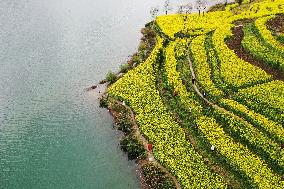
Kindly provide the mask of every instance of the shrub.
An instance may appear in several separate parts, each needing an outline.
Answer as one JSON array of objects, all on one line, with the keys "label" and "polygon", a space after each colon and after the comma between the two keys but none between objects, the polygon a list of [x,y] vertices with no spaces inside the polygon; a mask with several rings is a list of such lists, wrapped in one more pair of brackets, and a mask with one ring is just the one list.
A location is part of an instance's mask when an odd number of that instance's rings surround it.
[{"label": "shrub", "polygon": [[99,104],[99,106],[103,108],[107,108],[108,106],[108,99],[104,96],[103,95],[100,99]]},{"label": "shrub", "polygon": [[280,43],[284,44],[284,33],[283,35],[279,35],[277,38],[277,39]]},{"label": "shrub", "polygon": [[172,189],[176,188],[174,182],[167,176],[165,172],[164,172],[158,167],[151,163],[150,163],[142,166],[142,170],[145,178],[146,183],[151,187],[149,188],[158,189]]},{"label": "shrub", "polygon": [[130,134],[132,130],[132,124],[128,117],[126,115],[122,115],[118,120],[117,122],[118,126],[118,129],[125,133],[126,134]]},{"label": "shrub", "polygon": [[132,61],[134,65],[137,65],[141,63],[142,61],[141,57],[136,53],[136,54],[132,56]]},{"label": "shrub", "polygon": [[142,40],[139,46],[138,51],[143,51],[147,49],[147,46],[145,42],[143,41]]},{"label": "shrub", "polygon": [[110,71],[109,71],[106,77],[106,79],[110,84],[114,83],[117,79],[117,78],[116,74]]},{"label": "shrub", "polygon": [[144,159],[146,158],[146,151],[143,146],[138,140],[135,136],[134,136],[131,135],[124,138],[120,141],[121,149],[126,152],[128,153],[128,157],[131,161],[132,160],[139,158]]},{"label": "shrub", "polygon": [[120,67],[120,71],[121,73],[125,73],[130,69],[130,65],[128,64],[122,64]]}]

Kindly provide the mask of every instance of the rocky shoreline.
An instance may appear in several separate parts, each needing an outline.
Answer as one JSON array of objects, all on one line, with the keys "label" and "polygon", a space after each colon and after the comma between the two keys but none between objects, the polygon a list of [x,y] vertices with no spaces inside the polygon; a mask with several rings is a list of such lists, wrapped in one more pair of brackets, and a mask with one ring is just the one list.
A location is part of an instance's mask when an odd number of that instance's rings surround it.
[{"label": "rocky shoreline", "polygon": [[109,72],[104,80],[100,81],[99,83],[88,88],[85,90],[96,93],[96,97],[100,99],[100,107],[107,109],[114,119],[114,127],[115,129],[123,132],[123,136],[120,142],[120,147],[128,156],[129,160],[135,160],[138,169],[136,170],[140,180],[141,189],[147,189],[160,187],[173,188],[180,188],[179,184],[176,178],[169,173],[166,169],[155,160],[151,149],[149,149],[150,144],[148,142],[140,132],[137,124],[135,120],[135,114],[125,103],[110,97],[107,92],[107,88],[129,71],[145,61],[154,47],[156,43],[157,28],[154,22],[150,22],[141,30],[142,36],[137,52],[133,54],[126,64],[121,65],[120,70],[118,73]]}]

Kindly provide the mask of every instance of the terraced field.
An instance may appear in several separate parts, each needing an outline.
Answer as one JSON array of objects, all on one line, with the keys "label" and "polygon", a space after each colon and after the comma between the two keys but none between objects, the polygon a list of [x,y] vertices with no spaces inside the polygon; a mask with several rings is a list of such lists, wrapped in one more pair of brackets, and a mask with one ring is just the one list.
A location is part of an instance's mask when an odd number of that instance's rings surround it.
[{"label": "terraced field", "polygon": [[[237,4],[228,5],[224,11],[207,12],[204,16],[196,14],[185,15],[179,14],[159,16],[155,22],[158,35],[156,45],[147,60],[128,72],[120,79],[109,87],[108,94],[128,104],[136,114],[136,119],[140,130],[148,141],[153,144],[153,150],[155,158],[176,177],[182,188],[261,188],[265,189],[274,188],[284,189],[284,82],[276,73],[284,74],[284,46],[274,32],[267,26],[267,22],[284,13],[284,0],[266,0],[255,3],[251,3],[240,11]],[[244,37],[239,38],[242,50],[248,58],[244,58],[227,44],[234,38],[232,30],[240,27]],[[267,68],[271,71],[263,70],[262,66]]]}]

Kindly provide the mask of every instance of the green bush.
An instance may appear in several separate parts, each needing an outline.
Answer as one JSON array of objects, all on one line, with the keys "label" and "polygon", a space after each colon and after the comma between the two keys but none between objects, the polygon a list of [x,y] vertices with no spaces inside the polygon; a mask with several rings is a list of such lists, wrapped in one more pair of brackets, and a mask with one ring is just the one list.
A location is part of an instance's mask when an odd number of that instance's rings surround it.
[{"label": "green bush", "polygon": [[142,61],[141,57],[137,54],[139,53],[137,53],[133,55],[131,60],[134,65],[137,65],[141,63]]},{"label": "green bush", "polygon": [[158,189],[172,189],[176,188],[174,182],[167,176],[165,172],[164,172],[159,168],[153,164],[151,163],[150,163],[142,166],[142,170],[145,178],[146,183],[151,187],[149,188]]},{"label": "green bush", "polygon": [[124,138],[120,141],[121,149],[126,152],[128,153],[128,158],[131,160],[137,159],[137,158],[141,159],[145,159],[147,155],[146,150],[145,151],[144,147],[138,140],[135,136],[131,135],[128,136]]},{"label": "green bush", "polygon": [[138,46],[138,51],[143,51],[147,49],[147,46],[145,42],[143,41],[141,41],[139,47]]},{"label": "green bush", "polygon": [[99,104],[100,102],[99,106],[103,108],[107,108],[108,106],[108,99],[104,96],[103,95],[100,99],[100,100]]},{"label": "green bush", "polygon": [[284,34],[280,35],[277,37],[277,39],[280,43],[284,44]]},{"label": "green bush", "polygon": [[130,69],[130,65],[128,64],[122,64],[120,67],[120,71],[121,73],[125,73]]},{"label": "green bush", "polygon": [[117,79],[117,75],[114,73],[110,71],[109,71],[106,77],[106,79],[110,84],[114,83]]},{"label": "green bush", "polygon": [[128,117],[126,115],[122,115],[118,120],[117,122],[118,126],[118,129],[125,133],[126,134],[130,134],[132,130],[132,124]]}]

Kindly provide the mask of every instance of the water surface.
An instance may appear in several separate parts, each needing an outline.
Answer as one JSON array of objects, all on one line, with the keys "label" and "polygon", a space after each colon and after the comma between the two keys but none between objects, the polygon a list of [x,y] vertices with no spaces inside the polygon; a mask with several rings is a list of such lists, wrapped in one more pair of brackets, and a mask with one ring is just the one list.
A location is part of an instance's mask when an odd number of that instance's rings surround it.
[{"label": "water surface", "polygon": [[104,78],[108,70],[118,70],[120,64],[127,61],[127,56],[136,51],[141,36],[139,32],[145,23],[150,20],[149,8],[159,5],[161,9],[163,1],[158,0],[16,0],[0,0],[0,188],[7,189],[40,189],[105,188],[130,189],[139,188],[139,180],[135,172],[136,168],[133,162],[129,162],[118,146],[119,137],[112,127],[113,120],[106,110],[98,108],[98,100],[92,92],[87,92],[83,90]]}]

